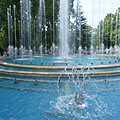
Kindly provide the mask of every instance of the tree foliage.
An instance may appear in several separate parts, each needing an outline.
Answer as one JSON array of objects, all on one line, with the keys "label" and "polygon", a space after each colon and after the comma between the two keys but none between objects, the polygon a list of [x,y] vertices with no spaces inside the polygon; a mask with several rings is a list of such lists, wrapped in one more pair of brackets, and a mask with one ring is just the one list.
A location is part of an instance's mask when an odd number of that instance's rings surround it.
[{"label": "tree foliage", "polygon": [[[96,47],[97,45],[100,46],[97,44],[101,44],[102,42],[102,33],[103,35],[103,42],[105,46],[105,48],[109,48],[111,46],[118,45],[119,47],[120,41],[120,28],[119,30],[120,26],[120,15],[119,11],[120,13],[120,9],[119,7],[117,11],[116,9],[116,13],[114,14],[111,13],[107,14],[103,21],[101,20],[97,28],[96,32],[96,36],[99,36],[95,38],[96,39],[94,40],[99,42],[96,42]],[[117,20],[116,18],[117,15]],[[113,18],[113,23],[112,21]],[[104,21],[104,25],[103,24]],[[103,28],[104,27],[104,30]],[[99,38],[99,41],[98,40]]]}]

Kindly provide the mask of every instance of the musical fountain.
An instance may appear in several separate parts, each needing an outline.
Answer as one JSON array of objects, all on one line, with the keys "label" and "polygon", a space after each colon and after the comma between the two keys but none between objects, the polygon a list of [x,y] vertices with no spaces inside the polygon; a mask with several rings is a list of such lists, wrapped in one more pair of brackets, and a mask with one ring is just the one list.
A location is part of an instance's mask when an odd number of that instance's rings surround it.
[{"label": "musical fountain", "polygon": [[[58,120],[93,120],[110,119],[115,120],[114,116],[120,119],[117,115],[119,111],[116,105],[120,106],[119,102],[113,103],[110,102],[117,100],[117,98],[114,93],[116,90],[116,94],[119,95],[119,87],[120,63],[119,65],[120,59],[118,55],[118,51],[114,52],[117,54],[112,55],[112,44],[110,45],[110,49],[109,54],[104,54],[104,42],[100,43],[101,47],[100,54],[95,54],[95,49],[93,43],[93,29],[92,32],[92,40],[90,48],[90,51],[87,55],[87,46],[84,51],[82,47],[81,37],[82,33],[81,9],[79,0],[77,0],[77,13],[76,20],[78,24],[77,28],[79,32],[77,40],[78,44],[76,47],[75,42],[71,49],[70,47],[69,34],[70,29],[69,10],[69,5],[68,0],[60,0],[59,21],[59,42],[60,43],[56,44],[55,39],[55,35],[54,31],[55,27],[54,14],[54,7],[55,1],[53,0],[53,39],[51,43],[51,48],[48,50],[47,39],[46,9],[44,0],[39,0],[39,9],[37,14],[36,19],[37,26],[35,27],[36,31],[35,35],[36,35],[34,42],[32,40],[32,35],[31,37],[32,30],[31,26],[32,22],[31,7],[31,0],[20,0],[20,10],[21,14],[20,27],[20,45],[18,50],[16,43],[16,7],[14,6],[15,48],[13,46],[13,34],[12,36],[13,29],[11,9],[11,5],[7,10],[8,22],[8,34],[9,44],[8,48],[9,58],[1,59],[0,64],[1,67],[0,72],[0,87],[3,93],[5,93],[4,100],[0,98],[0,103],[4,103],[0,106],[1,110],[0,117],[6,120],[9,119],[20,119],[24,120],[28,119],[35,120],[43,119]],[[112,40],[113,19],[111,16],[111,42]],[[76,99],[80,98],[82,96],[82,104],[76,102]],[[7,102],[8,98],[10,98],[10,104]],[[118,25],[118,20],[116,16],[116,22]],[[9,115],[4,116],[7,112]],[[43,38],[43,30],[45,34]],[[74,55],[70,53],[74,51]],[[111,98],[113,95],[115,99]],[[102,41],[104,36],[102,35]],[[5,91],[4,89],[9,89]],[[12,107],[9,106],[12,104]],[[24,111],[27,110],[27,113]],[[13,53],[15,56],[14,58]],[[50,25],[51,28],[51,22]]]}]

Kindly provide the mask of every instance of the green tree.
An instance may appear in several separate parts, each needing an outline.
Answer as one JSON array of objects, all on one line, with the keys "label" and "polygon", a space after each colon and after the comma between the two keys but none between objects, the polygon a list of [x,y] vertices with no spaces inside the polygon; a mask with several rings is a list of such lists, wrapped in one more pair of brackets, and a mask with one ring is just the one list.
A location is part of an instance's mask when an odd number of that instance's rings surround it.
[{"label": "green tree", "polygon": [[[118,33],[120,32],[119,28],[120,22],[119,24],[120,19],[119,21],[120,18],[119,17],[120,15],[116,13],[119,13],[120,11],[120,9],[119,7],[115,14],[110,13],[105,16],[104,21],[104,25],[103,38],[103,42],[105,46],[105,48],[109,48],[111,44],[112,44],[113,47],[116,43],[118,46],[120,42],[119,39],[120,34]],[[102,37],[103,23],[102,25],[103,21],[101,20],[97,28],[97,32],[98,31],[96,35],[97,36],[99,37],[99,42],[96,42],[98,40],[96,39],[94,40],[97,44],[97,46],[100,42],[101,45],[102,41]],[[116,22],[116,16],[118,16],[118,23],[117,23]],[[111,16],[113,19],[113,23],[110,22],[112,21]],[[117,28],[116,30],[116,24],[117,24]],[[116,38],[116,34],[117,36],[117,41]],[[117,12],[118,10],[119,12]],[[112,39],[112,43],[111,42]]]}]

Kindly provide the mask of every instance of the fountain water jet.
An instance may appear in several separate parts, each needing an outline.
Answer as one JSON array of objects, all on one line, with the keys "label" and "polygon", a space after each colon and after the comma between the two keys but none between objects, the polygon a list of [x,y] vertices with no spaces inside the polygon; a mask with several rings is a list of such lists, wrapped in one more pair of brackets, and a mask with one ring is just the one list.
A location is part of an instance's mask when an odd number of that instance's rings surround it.
[{"label": "fountain water jet", "polygon": [[66,58],[68,55],[69,51],[68,38],[68,34],[69,30],[68,27],[69,29],[68,22],[69,24],[68,20],[69,16],[68,18],[69,11],[68,13],[68,0],[60,0],[60,9],[59,13],[60,17],[60,27],[59,40],[60,48],[59,52],[62,57]]},{"label": "fountain water jet", "polygon": [[118,12],[117,10],[116,21],[116,27],[115,40],[114,52],[115,51],[114,53],[117,54],[118,52],[118,47],[117,42],[118,38],[117,40],[118,32]]},{"label": "fountain water jet", "polygon": [[[39,47],[40,55],[44,54],[43,53],[43,46],[44,48],[43,44],[44,46],[43,39],[43,31],[45,31],[45,38],[44,36],[45,42],[45,48],[46,50],[44,51],[47,51],[47,45],[46,32],[47,31],[46,24],[46,14],[45,9],[46,9],[45,5],[45,1],[43,0],[39,0],[39,6],[38,19],[37,18],[38,23],[38,27],[37,30],[38,28],[39,40],[38,45]],[[44,18],[44,22],[43,20]]]},{"label": "fountain water jet", "polygon": [[113,50],[112,45],[112,41],[113,37],[112,39],[113,35],[113,32],[112,34],[113,30],[113,18],[111,13],[111,29],[110,42],[110,54],[112,54],[112,48]]},{"label": "fountain water jet", "polygon": [[81,8],[80,4],[80,0],[77,0],[77,19],[76,17],[77,21],[79,33],[78,38],[79,44],[78,51],[79,57],[82,53],[82,49],[81,40],[81,11],[80,6]]},{"label": "fountain water jet", "polygon": [[104,21],[102,21],[102,38],[101,49],[101,53],[104,54],[104,42],[103,44],[104,38]]},{"label": "fountain water jet", "polygon": [[[119,39],[118,43],[119,45],[118,50],[119,56],[120,54],[120,18],[119,20],[119,34],[118,39]],[[119,19],[120,17],[120,11],[118,15],[119,15]]]},{"label": "fountain water jet", "polygon": [[16,6],[15,5],[13,6],[14,10],[14,25],[15,37],[15,58],[17,58],[17,50],[18,52],[17,47],[16,38],[17,40],[16,35]]},{"label": "fountain water jet", "polygon": [[109,52],[108,45],[108,38],[109,40],[108,36],[109,32],[108,34],[108,29],[109,21],[107,21],[107,39],[106,50],[106,54],[110,53]]},{"label": "fountain water jet", "polygon": [[8,34],[9,44],[8,48],[9,58],[11,58],[13,54],[13,22],[12,24],[13,21],[12,20],[11,7],[10,5],[9,8],[7,10],[8,24]]}]

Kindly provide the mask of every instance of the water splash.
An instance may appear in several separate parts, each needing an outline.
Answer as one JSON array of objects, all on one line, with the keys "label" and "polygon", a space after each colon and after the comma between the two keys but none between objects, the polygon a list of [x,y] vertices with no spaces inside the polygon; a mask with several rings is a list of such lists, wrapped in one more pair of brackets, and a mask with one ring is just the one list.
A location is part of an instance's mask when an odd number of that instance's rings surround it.
[{"label": "water splash", "polygon": [[[59,95],[56,101],[50,101],[52,111],[55,113],[57,118],[66,119],[66,120],[70,119],[75,120],[92,120],[96,119],[99,120],[106,118],[103,116],[110,115],[112,111],[108,110],[108,106],[107,103],[103,102],[103,96],[99,96],[97,92],[98,91],[99,91],[99,88],[96,83],[92,84],[92,90],[93,88],[96,92],[92,92],[88,90],[89,88],[88,83],[87,85],[87,80],[92,80],[92,79],[89,75],[91,69],[95,70],[90,66],[84,67],[80,69],[78,69],[78,66],[73,66],[72,70],[72,74],[71,76],[65,67],[65,70],[64,70],[67,75],[68,73],[68,80],[65,85],[63,89],[64,91],[64,93],[60,93],[60,91],[59,90]],[[83,103],[88,107],[83,108],[81,105],[76,104],[75,100],[75,96],[76,92],[79,93],[81,93],[83,97]],[[62,76],[61,74],[60,77],[58,78],[60,81],[61,76]],[[81,76],[81,72],[83,75],[82,79]],[[68,104],[71,103],[73,104]],[[93,74],[94,76],[94,73]]]},{"label": "water splash", "polygon": [[58,114],[58,116],[63,116],[63,118],[67,119],[72,118],[72,120],[89,120],[87,119],[91,120],[98,119],[103,119],[105,115],[109,115],[111,113],[108,111],[108,107],[107,104],[102,101],[98,96],[97,94],[90,95],[84,92],[83,97],[84,95],[84,102],[87,106],[87,108],[82,109],[80,105],[70,105],[67,103],[75,101],[74,100],[74,95],[60,96],[57,98],[57,102],[51,102],[52,108],[56,114],[57,112]]}]

